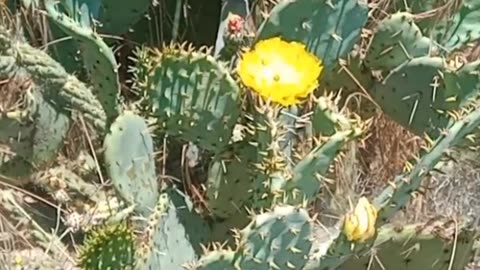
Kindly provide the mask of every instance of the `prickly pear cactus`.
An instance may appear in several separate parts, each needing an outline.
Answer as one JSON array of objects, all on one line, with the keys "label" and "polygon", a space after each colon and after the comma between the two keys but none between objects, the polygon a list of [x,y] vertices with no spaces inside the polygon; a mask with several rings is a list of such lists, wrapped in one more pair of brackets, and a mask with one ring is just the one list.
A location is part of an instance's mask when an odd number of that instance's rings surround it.
[{"label": "prickly pear cactus", "polygon": [[127,269],[133,267],[135,262],[135,238],[132,230],[126,224],[122,223],[123,224],[110,225],[98,227],[89,232],[85,241],[79,253],[79,265],[82,270],[93,270],[116,269]]},{"label": "prickly pear cactus", "polygon": [[330,1],[316,0],[295,0],[279,2],[273,9],[258,31],[257,39],[260,40],[269,38],[279,35],[283,38],[290,41],[299,41],[306,45],[309,50],[317,55],[323,61],[326,68],[328,69],[334,66],[338,60],[350,52],[360,36],[361,31],[368,19],[368,9],[366,1],[352,0],[334,0]]},{"label": "prickly pear cactus", "polygon": [[157,202],[159,191],[159,187],[155,167],[153,144],[147,124],[143,118],[133,113],[127,111],[117,118],[110,128],[110,133],[106,136],[104,141],[105,153],[105,160],[107,164],[108,172],[113,184],[124,200],[135,205],[138,212],[145,216],[149,215]]},{"label": "prickly pear cactus", "polygon": [[216,152],[222,151],[224,146],[229,143],[238,117],[240,113],[240,92],[239,88],[223,64],[217,61],[205,51],[200,50],[195,51],[191,48],[172,46],[163,49],[163,51],[156,51],[152,56],[154,65],[150,75],[145,84],[147,91],[147,99],[149,103],[150,113],[157,118],[162,131],[173,136],[177,136],[186,141],[197,143],[202,148]]}]

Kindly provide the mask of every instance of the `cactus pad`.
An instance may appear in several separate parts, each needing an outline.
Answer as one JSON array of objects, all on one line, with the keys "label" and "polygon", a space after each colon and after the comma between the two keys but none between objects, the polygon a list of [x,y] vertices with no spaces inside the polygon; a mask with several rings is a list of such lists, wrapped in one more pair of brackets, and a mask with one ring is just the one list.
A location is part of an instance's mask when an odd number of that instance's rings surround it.
[{"label": "cactus pad", "polygon": [[311,236],[312,224],[307,212],[303,209],[299,209],[292,206],[276,206],[272,211],[256,216],[250,225],[241,231],[239,240],[240,244],[238,248],[240,256],[238,263],[240,269],[253,269],[260,270],[277,269],[281,270],[296,269],[302,269],[307,261],[307,256],[312,245],[310,238]]},{"label": "cactus pad", "polygon": [[244,211],[244,206],[249,200],[249,190],[251,189],[253,180],[248,170],[251,163],[257,153],[255,147],[248,145],[240,149],[238,154],[232,153],[230,157],[222,157],[212,163],[209,172],[207,186],[207,196],[208,206],[215,216],[223,218],[238,214]]},{"label": "cactus pad", "polygon": [[105,150],[105,160],[108,165],[108,172],[116,189],[125,200],[131,204],[136,204],[136,210],[145,216],[148,216],[158,200],[158,184],[155,169],[155,164],[153,154],[153,142],[149,132],[148,127],[144,119],[131,112],[126,112],[118,117],[111,127],[110,132],[106,137],[104,142]]},{"label": "cactus pad", "polygon": [[334,66],[338,60],[350,52],[360,36],[361,31],[368,19],[368,8],[366,2],[357,0],[335,0],[331,1],[315,0],[293,0],[281,2],[274,7],[264,23],[260,26],[258,38],[260,40],[270,38],[276,36],[280,36],[284,39],[290,41],[297,41],[306,44],[309,51],[317,55],[328,69]]},{"label": "cactus pad", "polygon": [[186,141],[190,141],[197,144],[202,148],[213,151],[218,151],[229,142],[240,111],[239,96],[239,88],[224,66],[205,52],[189,49],[172,47],[165,48],[163,52],[157,51],[154,60],[158,64],[153,70],[152,75],[148,80],[148,99],[150,103],[152,115],[156,116],[163,131],[170,135],[177,136]]},{"label": "cactus pad", "polygon": [[79,253],[79,266],[84,270],[126,269],[134,266],[135,242],[134,234],[132,230],[122,223],[122,224],[103,226],[96,228],[89,232],[85,241]]},{"label": "cactus pad", "polygon": [[[154,213],[149,217],[149,225],[146,230],[146,234],[143,251],[139,253],[139,260],[138,269],[161,269],[184,270],[182,266],[196,259],[196,255],[195,246],[201,247],[198,242],[194,242],[200,237],[206,236],[206,232],[201,230],[205,225],[195,222],[195,218],[188,218],[187,214],[193,214],[187,204],[180,205],[176,205],[175,199],[171,200],[173,193],[177,190],[172,190],[161,194]],[[184,211],[186,205],[188,212]],[[190,230],[198,230],[193,232]],[[202,221],[197,219],[196,221]]]},{"label": "cactus pad", "polygon": [[421,31],[418,26],[414,23],[414,15],[404,12],[400,12],[389,16],[380,22],[375,31],[374,36],[365,59],[365,65],[374,70],[390,70],[395,68],[413,58],[431,55],[432,50],[434,49],[433,44],[429,38],[423,36]]},{"label": "cactus pad", "polygon": [[453,17],[445,16],[442,21],[436,24],[431,34],[432,34],[433,38],[449,51],[455,50],[460,48],[468,43],[476,41],[480,38],[480,31],[478,31],[478,25],[480,18],[480,3],[475,0],[464,0],[458,8]]}]

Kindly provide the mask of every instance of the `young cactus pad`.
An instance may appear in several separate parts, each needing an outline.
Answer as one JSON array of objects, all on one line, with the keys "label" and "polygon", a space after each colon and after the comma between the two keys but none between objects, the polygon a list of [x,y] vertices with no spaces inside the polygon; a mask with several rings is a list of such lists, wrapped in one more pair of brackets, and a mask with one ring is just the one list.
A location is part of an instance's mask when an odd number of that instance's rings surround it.
[{"label": "young cactus pad", "polygon": [[206,52],[196,51],[190,48],[186,49],[172,45],[161,52],[157,51],[153,57],[153,62],[158,63],[152,70],[152,76],[146,80],[149,89],[147,98],[150,104],[152,114],[156,116],[163,131],[170,135],[177,136],[186,141],[197,143],[202,148],[216,152],[221,151],[223,146],[229,143],[235,125],[240,112],[239,88],[225,67]]},{"label": "young cactus pad", "polygon": [[126,267],[133,267],[134,263],[135,245],[135,238],[133,232],[125,223],[119,224],[102,226],[95,228],[91,231],[88,232],[87,237],[79,253],[79,263],[78,263],[82,270],[93,270],[116,269],[129,269]]},{"label": "young cactus pad", "polygon": [[291,0],[281,2],[274,7],[265,21],[260,27],[257,39],[261,40],[273,37],[279,35],[284,39],[290,41],[298,41],[306,45],[310,52],[314,53],[321,59],[327,69],[332,68],[337,62],[341,58],[351,51],[353,47],[360,37],[361,31],[368,19],[368,9],[366,1],[358,0]]},{"label": "young cactus pad", "polygon": [[159,192],[153,153],[153,142],[146,123],[142,117],[136,115],[132,112],[124,112],[124,114],[118,117],[115,122],[111,125],[110,132],[106,137],[104,141],[105,155],[109,175],[116,189],[125,200],[131,204],[135,204],[137,212],[145,216],[149,216],[157,201]]}]

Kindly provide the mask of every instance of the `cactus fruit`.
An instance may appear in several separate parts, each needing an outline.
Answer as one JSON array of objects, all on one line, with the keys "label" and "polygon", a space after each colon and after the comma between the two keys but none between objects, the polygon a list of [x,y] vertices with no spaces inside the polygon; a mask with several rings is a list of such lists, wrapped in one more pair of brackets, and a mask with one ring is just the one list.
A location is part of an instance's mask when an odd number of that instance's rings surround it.
[{"label": "cactus fruit", "polygon": [[345,143],[361,134],[361,130],[350,130],[339,132],[328,138],[326,142],[318,146],[314,149],[302,160],[293,168],[293,175],[292,179],[288,180],[282,189],[285,193],[286,198],[285,200],[294,205],[304,202],[313,202],[321,188],[323,180],[321,178],[326,175],[335,159],[340,152]]},{"label": "cactus fruit", "polygon": [[129,269],[126,267],[133,267],[135,262],[135,240],[133,232],[126,224],[122,223],[121,224],[102,226],[96,228],[89,231],[86,239],[79,253],[79,266],[84,270],[124,269]]},{"label": "cactus fruit", "polygon": [[108,168],[108,172],[116,189],[120,194],[122,198],[131,204],[136,205],[136,210],[144,216],[148,216],[158,200],[159,187],[155,170],[155,165],[153,149],[153,142],[146,123],[142,117],[136,115],[132,112],[126,111],[111,125],[110,132],[105,138],[104,142],[105,150],[105,158]]},{"label": "cactus fruit", "polygon": [[284,39],[288,41],[297,41],[306,45],[308,50],[316,55],[323,61],[326,68],[329,69],[333,67],[339,59],[347,55],[351,50],[360,37],[361,31],[368,19],[368,8],[366,2],[357,0],[337,0],[333,1],[313,0],[293,0],[281,2],[275,6],[258,31],[257,41],[273,37],[279,35]]},{"label": "cactus fruit", "polygon": [[156,63],[146,83],[147,99],[150,105],[151,112],[158,120],[159,125],[162,131],[168,134],[196,144],[201,148],[215,152],[220,152],[230,141],[240,110],[239,88],[222,63],[218,62],[206,51],[201,50],[195,51],[191,48],[178,47],[173,45],[154,53],[152,62]]},{"label": "cactus fruit", "polygon": [[339,108],[338,101],[333,99],[331,95],[329,96],[322,96],[318,98],[315,102],[316,106],[315,106],[311,120],[313,130],[315,134],[320,134],[323,136],[330,136],[334,135],[338,131],[343,131],[351,128],[351,124],[349,119],[344,115],[340,112]]},{"label": "cactus fruit", "polygon": [[[54,0],[45,0],[45,7],[50,19],[69,35],[79,41],[80,50],[82,54],[85,65],[90,74],[94,93],[98,98],[104,110],[107,117],[107,128],[119,113],[119,97],[120,85],[118,75],[117,64],[113,52],[97,33],[91,27],[85,20],[91,20],[85,15],[78,19],[70,17],[59,11],[57,6]],[[91,13],[89,5],[82,5],[83,13]]]}]

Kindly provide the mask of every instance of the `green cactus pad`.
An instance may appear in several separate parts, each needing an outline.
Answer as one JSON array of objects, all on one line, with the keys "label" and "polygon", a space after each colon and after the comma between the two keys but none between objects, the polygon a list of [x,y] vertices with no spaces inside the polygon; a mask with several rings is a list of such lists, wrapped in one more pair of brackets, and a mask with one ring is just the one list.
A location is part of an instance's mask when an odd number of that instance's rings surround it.
[{"label": "green cactus pad", "polygon": [[[107,126],[118,116],[119,110],[119,97],[120,85],[117,70],[117,64],[113,52],[97,33],[91,27],[84,17],[77,19],[76,16],[70,17],[59,11],[54,0],[46,0],[45,5],[49,18],[53,20],[55,24],[59,26],[63,31],[77,40],[83,59],[92,81],[93,87],[93,91],[102,105],[107,117]],[[89,5],[82,5],[82,12],[87,14],[91,11]]]},{"label": "green cactus pad", "polygon": [[413,59],[407,64],[387,77],[384,82],[379,82],[371,90],[371,94],[375,101],[381,106],[382,110],[390,116],[395,121],[419,135],[423,135],[426,131],[434,138],[438,132],[438,129],[445,127],[449,120],[447,112],[458,108],[475,91],[480,79],[479,75],[473,72],[480,64],[476,62],[468,64],[456,71],[451,71],[445,66],[442,58],[421,57]]},{"label": "green cactus pad", "polygon": [[480,32],[478,29],[480,18],[480,3],[475,0],[464,0],[459,8],[454,14],[453,18],[450,16],[444,16],[443,20],[436,23],[434,28],[431,34],[433,38],[449,51],[461,48],[467,44],[480,38]]},{"label": "green cactus pad", "polygon": [[375,30],[374,36],[364,61],[366,66],[373,70],[385,70],[389,71],[399,66],[412,58],[431,55],[431,53],[434,48],[433,44],[429,38],[423,36],[421,31],[414,22],[414,15],[404,12],[399,12],[389,16],[380,22]]},{"label": "green cactus pad", "polygon": [[238,154],[231,153],[231,156],[227,157],[223,156],[214,161],[209,169],[207,184],[207,200],[209,208],[215,216],[222,218],[227,218],[233,215],[244,214],[244,206],[250,201],[249,191],[252,187],[252,183],[253,179],[249,169],[257,153],[256,148],[250,145],[247,145],[239,149]]},{"label": "green cactus pad", "polygon": [[311,202],[315,199],[319,192],[322,185],[322,179],[318,178],[326,175],[330,167],[346,142],[355,137],[360,135],[360,131],[353,130],[339,132],[330,137],[326,142],[318,146],[314,149],[302,160],[293,168],[293,177],[288,181],[283,189],[285,192],[286,200],[291,204],[299,204],[306,201]]},{"label": "green cactus pad", "polygon": [[[382,227],[380,231],[373,247],[375,254],[369,252],[365,255],[358,258],[352,257],[338,269],[343,270],[358,269],[381,270],[385,269],[392,270],[419,269],[446,270],[463,270],[473,257],[473,246],[476,232],[470,229],[464,228],[455,228],[455,222],[451,220],[450,227],[438,226],[429,226],[428,224],[410,225],[402,227],[396,227],[391,225]],[[458,229],[458,234],[455,239],[454,232]]]},{"label": "green cactus pad", "polygon": [[276,269],[281,270],[302,269],[307,261],[307,256],[312,245],[311,239],[312,222],[306,210],[289,206],[277,206],[271,211],[257,216],[253,219],[252,223],[240,232],[238,252],[239,259],[238,264],[240,269],[248,269],[265,270]]},{"label": "green cactus pad", "polygon": [[362,29],[367,21],[368,17],[368,8],[366,2],[355,0],[333,0],[329,1],[319,0],[293,0],[281,2],[274,7],[269,15],[258,31],[258,41],[276,36],[280,36],[284,39],[290,41],[297,41],[305,44],[309,50],[320,58],[328,69],[334,66],[338,60],[348,54],[359,39]]},{"label": "green cactus pad", "polygon": [[147,98],[150,104],[152,114],[157,117],[161,129],[168,134],[179,137],[184,140],[196,143],[202,148],[216,152],[221,151],[229,142],[240,111],[239,88],[224,66],[205,52],[188,50],[173,47],[165,48],[163,52],[157,52],[154,61],[158,63],[147,83],[150,90]]},{"label": "green cactus pad", "polygon": [[[188,217],[187,215],[196,215],[192,211],[190,202],[185,199],[183,205],[176,205],[176,199],[172,200],[170,194],[175,196],[176,190],[171,190],[161,194],[154,213],[149,217],[149,225],[145,231],[146,235],[144,245],[144,249],[139,255],[137,269],[160,269],[183,270],[183,265],[195,261],[197,258],[196,248],[200,248],[199,238],[207,236],[206,230],[201,230],[206,228],[201,219]],[[188,211],[183,210],[186,206]]]},{"label": "green cactus pad", "polygon": [[203,218],[196,211],[194,207],[192,202],[187,195],[175,188],[170,188],[165,191],[168,194],[171,201],[176,210],[176,214],[180,223],[185,227],[185,233],[186,237],[191,244],[196,254],[201,254],[203,250],[201,245],[205,245],[207,244],[211,234],[210,228]]},{"label": "green cactus pad", "polygon": [[102,9],[100,10],[99,17],[102,24],[101,27],[102,31],[112,35],[119,35],[128,32],[129,28],[132,26],[142,18],[148,10],[149,7],[153,4],[152,0],[129,1],[107,0],[102,0]]},{"label": "green cactus pad", "polygon": [[119,269],[126,269],[134,266],[135,242],[135,238],[132,230],[123,223],[121,224],[111,225],[98,227],[88,232],[87,237],[79,253],[79,267],[84,270],[96,270]]},{"label": "green cactus pad", "polygon": [[109,175],[116,189],[125,200],[131,204],[135,204],[138,212],[145,216],[150,214],[157,201],[159,192],[154,160],[153,153],[153,142],[149,132],[148,127],[144,119],[131,112],[126,112],[117,118],[115,122],[111,125],[110,132],[105,138],[104,144],[105,150],[105,160],[107,163]]}]

